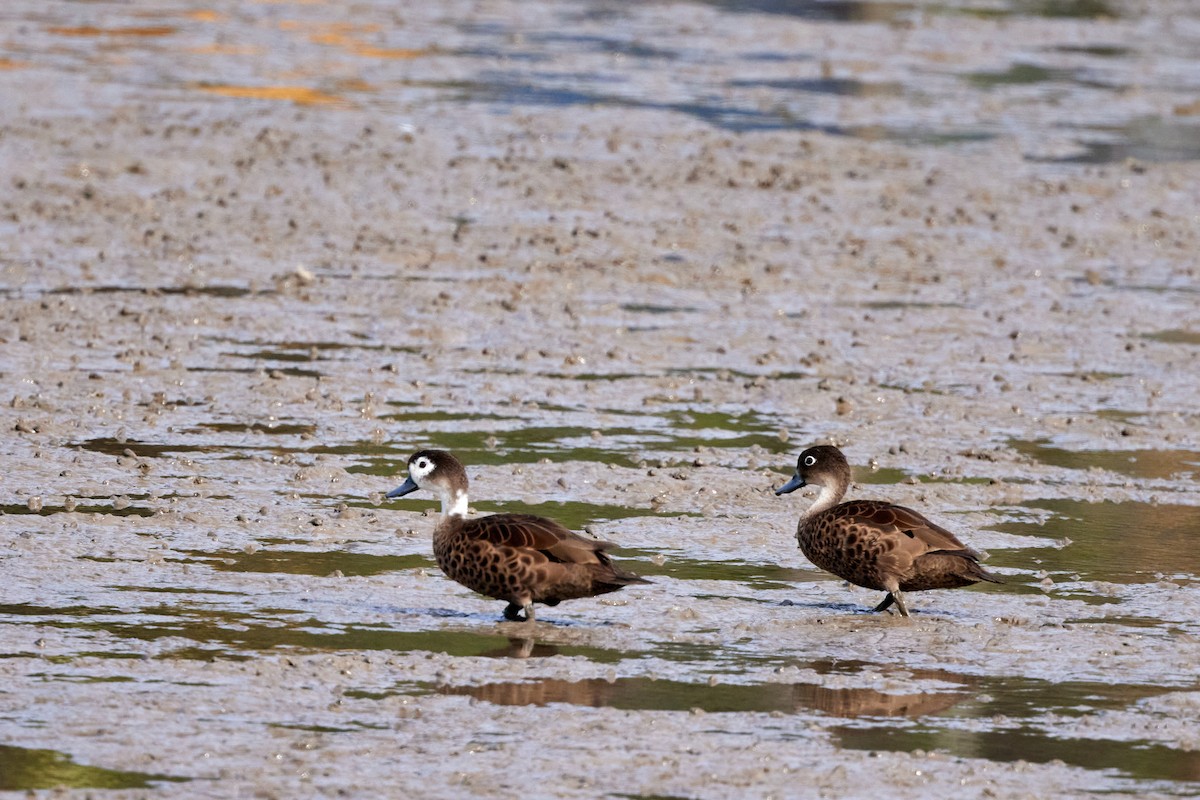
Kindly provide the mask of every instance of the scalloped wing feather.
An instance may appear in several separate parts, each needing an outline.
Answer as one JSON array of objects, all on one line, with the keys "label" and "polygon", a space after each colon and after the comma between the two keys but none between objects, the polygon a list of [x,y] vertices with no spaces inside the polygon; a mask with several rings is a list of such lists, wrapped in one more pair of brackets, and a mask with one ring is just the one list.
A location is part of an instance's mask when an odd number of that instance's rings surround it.
[{"label": "scalloped wing feather", "polygon": [[466,521],[463,527],[464,534],[470,538],[486,541],[494,545],[539,551],[552,561],[585,564],[605,564],[609,561],[603,550],[615,546],[611,543],[582,537],[553,520],[533,515],[504,513],[486,516]]},{"label": "scalloped wing feather", "polygon": [[876,529],[883,534],[903,534],[925,546],[920,549],[926,552],[942,550],[949,551],[962,551],[975,555],[974,551],[961,542],[954,534],[930,521],[917,511],[905,507],[877,501],[853,501],[842,504],[840,515]]}]

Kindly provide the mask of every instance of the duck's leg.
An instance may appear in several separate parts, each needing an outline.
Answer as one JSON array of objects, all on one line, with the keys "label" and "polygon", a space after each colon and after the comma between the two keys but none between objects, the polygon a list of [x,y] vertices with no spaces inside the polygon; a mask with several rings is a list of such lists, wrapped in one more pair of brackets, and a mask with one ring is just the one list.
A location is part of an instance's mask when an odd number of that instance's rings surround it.
[{"label": "duck's leg", "polygon": [[[531,622],[535,620],[535,614],[533,602],[530,598],[523,603],[517,601],[509,602],[504,611],[504,618],[510,621],[526,621]],[[523,617],[519,614],[522,610],[525,612]]]},{"label": "duck's leg", "polygon": [[889,609],[893,603],[895,598],[891,592],[888,592],[882,602],[879,603],[876,607],[871,610],[874,612],[881,612]]},{"label": "duck's leg", "polygon": [[910,616],[907,608],[904,602],[901,592],[897,590],[891,593],[891,595],[894,599],[897,607],[903,617],[908,617]]}]

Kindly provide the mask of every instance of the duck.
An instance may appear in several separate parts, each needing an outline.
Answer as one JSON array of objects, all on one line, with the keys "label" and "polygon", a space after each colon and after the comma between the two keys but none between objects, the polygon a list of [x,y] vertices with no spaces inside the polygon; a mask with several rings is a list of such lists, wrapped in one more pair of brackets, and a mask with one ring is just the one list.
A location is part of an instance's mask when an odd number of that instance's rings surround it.
[{"label": "duck", "polygon": [[817,567],[861,587],[884,591],[888,593],[872,611],[882,612],[895,605],[903,617],[910,616],[902,592],[964,587],[983,581],[1000,583],[1004,581],[979,565],[980,554],[963,543],[956,536],[913,509],[878,500],[856,500],[841,502],[851,483],[851,469],[843,453],[836,446],[820,445],[808,448],[799,455],[794,476],[774,492],[778,497],[809,485],[820,486],[820,494],[799,520],[796,535],[801,552]]},{"label": "duck", "polygon": [[508,602],[502,616],[509,621],[535,622],[534,602],[552,607],[565,600],[590,597],[623,589],[627,585],[651,582],[615,566],[606,551],[616,546],[610,542],[583,537],[553,520],[530,514],[500,513],[468,519],[468,477],[463,464],[453,455],[445,450],[427,449],[415,453],[407,460],[408,475],[403,484],[385,495],[391,500],[422,489],[431,491],[441,500],[441,515],[433,533],[433,548],[437,566],[451,579],[482,595]]}]

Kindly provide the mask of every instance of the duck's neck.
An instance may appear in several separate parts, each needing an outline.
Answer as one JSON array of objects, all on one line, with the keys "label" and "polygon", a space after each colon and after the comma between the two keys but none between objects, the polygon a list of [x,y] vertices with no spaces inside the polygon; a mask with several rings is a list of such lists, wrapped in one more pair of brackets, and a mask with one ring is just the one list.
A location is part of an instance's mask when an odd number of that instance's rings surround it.
[{"label": "duck's neck", "polygon": [[465,489],[449,489],[441,494],[442,512],[442,517],[446,518],[454,516],[461,517],[466,517],[468,510],[468,495]]},{"label": "duck's neck", "polygon": [[820,493],[812,505],[804,513],[804,518],[810,518],[825,511],[834,506],[842,499],[848,489],[848,480],[839,480],[835,483],[822,485]]}]

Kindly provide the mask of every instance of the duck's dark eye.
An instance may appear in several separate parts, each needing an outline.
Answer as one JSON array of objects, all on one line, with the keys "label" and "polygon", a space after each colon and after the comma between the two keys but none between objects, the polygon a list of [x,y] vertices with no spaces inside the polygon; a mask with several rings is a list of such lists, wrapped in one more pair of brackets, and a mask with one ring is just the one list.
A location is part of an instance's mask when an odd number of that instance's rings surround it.
[{"label": "duck's dark eye", "polygon": [[815,456],[810,455],[804,458],[804,466],[813,466],[816,462]]},{"label": "duck's dark eye", "polygon": [[422,470],[427,469],[428,463],[425,459],[421,459],[416,463],[417,468]]}]

